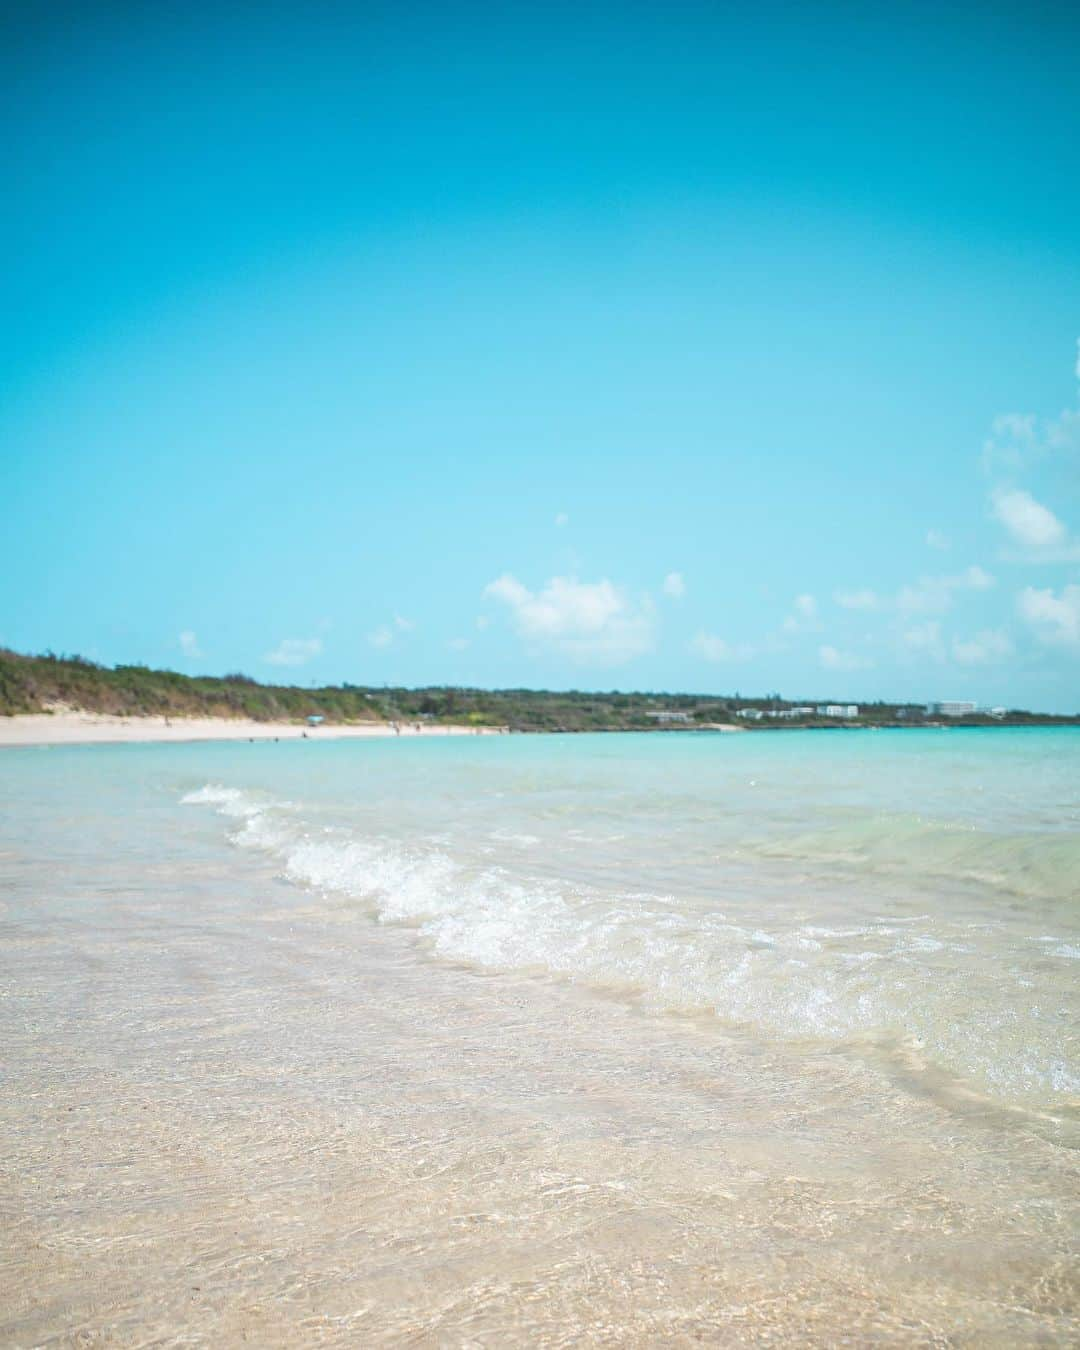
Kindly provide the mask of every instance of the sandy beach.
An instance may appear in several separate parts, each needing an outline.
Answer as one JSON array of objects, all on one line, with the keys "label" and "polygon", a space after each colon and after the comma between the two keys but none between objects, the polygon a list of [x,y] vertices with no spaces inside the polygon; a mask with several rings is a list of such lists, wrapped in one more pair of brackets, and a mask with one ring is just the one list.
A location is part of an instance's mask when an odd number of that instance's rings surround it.
[{"label": "sandy beach", "polygon": [[0,747],[14,746],[141,742],[174,742],[312,739],[322,740],[406,736],[466,736],[503,734],[504,728],[438,725],[415,722],[318,725],[314,727],[296,723],[251,721],[247,719],[128,717],[73,710],[53,713],[29,714],[0,718]]}]

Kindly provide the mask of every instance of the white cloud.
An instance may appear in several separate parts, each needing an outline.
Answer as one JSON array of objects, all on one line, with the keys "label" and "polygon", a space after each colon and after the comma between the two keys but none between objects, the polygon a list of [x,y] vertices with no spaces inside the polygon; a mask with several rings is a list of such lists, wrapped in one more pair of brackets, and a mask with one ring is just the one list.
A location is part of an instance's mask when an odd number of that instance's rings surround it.
[{"label": "white cloud", "polygon": [[992,497],[995,518],[1004,525],[1013,540],[1023,551],[1019,558],[1013,557],[1012,561],[1047,562],[1060,562],[1080,560],[1080,540],[1071,537],[1062,521],[1047,507],[1022,489],[1002,489],[995,490]]},{"label": "white cloud", "polygon": [[748,660],[755,653],[749,644],[731,644],[717,636],[700,629],[690,643],[690,649],[709,661],[715,663],[724,663]]},{"label": "white cloud", "polygon": [[[1067,452],[1080,453],[1080,408],[1063,410],[1056,419],[1051,420],[1046,426],[1046,443],[1049,450],[1056,453]],[[1077,380],[1080,381],[1080,338],[1077,338],[1077,358],[1074,369]],[[1080,386],[1076,392],[1080,399]]]},{"label": "white cloud", "polygon": [[924,656],[936,661],[943,661],[945,657],[945,649],[943,641],[940,621],[931,620],[907,629],[901,633],[900,640],[903,649],[915,656]]},{"label": "white cloud", "polygon": [[800,594],[794,601],[794,613],[785,618],[783,625],[784,630],[791,632],[819,631],[821,625],[818,620],[817,603],[815,597],[809,594]]},{"label": "white cloud", "polygon": [[511,574],[505,573],[487,586],[483,595],[504,603],[511,611],[519,634],[528,641],[551,646],[573,659],[586,662],[617,663],[633,658],[651,649],[653,645],[653,620],[647,602],[635,608],[619,588],[606,579],[593,583],[579,582],[575,577],[553,577],[540,592],[532,592]]},{"label": "white cloud", "polygon": [[870,659],[861,657],[856,654],[842,651],[831,645],[821,645],[818,652],[820,664],[824,669],[834,671],[849,671],[869,668],[874,664]]},{"label": "white cloud", "polygon": [[478,615],[475,620],[475,627],[480,631],[486,630],[490,625],[491,620],[487,615]]},{"label": "white cloud", "polygon": [[447,641],[447,646],[450,650],[457,651],[464,651],[470,644],[470,639],[463,637],[457,637]]},{"label": "white cloud", "polygon": [[264,656],[264,660],[269,664],[285,666],[299,666],[305,664],[322,653],[323,645],[320,638],[303,639],[287,638],[280,641],[275,649]]},{"label": "white cloud", "polygon": [[681,572],[669,572],[665,577],[662,586],[663,593],[671,598],[680,599],[685,595],[685,582]]},{"label": "white cloud", "polygon": [[876,592],[867,588],[855,589],[857,590],[836,592],[834,597],[837,604],[844,608],[855,610],[875,610],[880,607],[881,601]]},{"label": "white cloud", "polygon": [[184,656],[189,659],[197,659],[202,658],[204,654],[199,645],[195,631],[185,630],[178,635],[179,644]]},{"label": "white cloud", "polygon": [[976,633],[972,638],[964,640],[954,639],[951,647],[953,659],[960,665],[974,665],[989,664],[1005,659],[1013,653],[1013,643],[1005,631],[987,629]]},{"label": "white cloud", "polygon": [[569,515],[565,512],[559,512],[554,519],[555,528],[565,528],[569,523]]},{"label": "white cloud", "polygon": [[943,533],[935,529],[931,529],[927,531],[925,539],[927,546],[940,551],[947,551],[951,546],[951,540]]},{"label": "white cloud", "polygon": [[[858,611],[885,611],[894,609],[903,614],[942,614],[950,610],[957,592],[988,590],[996,584],[995,578],[978,565],[973,565],[958,573],[945,575],[924,575],[916,582],[903,586],[894,597],[885,596],[869,588],[864,587],[834,591],[834,601],[843,608]],[[796,620],[788,620],[784,626],[790,630],[799,626]]]},{"label": "white cloud", "polygon": [[1059,597],[1050,589],[1025,588],[1018,598],[1018,607],[1021,614],[1035,629],[1041,640],[1049,644],[1080,648],[1080,585],[1073,584],[1064,586]]},{"label": "white cloud", "polygon": [[1044,551],[1061,545],[1066,539],[1066,528],[1050,510],[1038,502],[1027,491],[998,489],[993,495],[994,515],[1004,525],[1015,541],[1024,547],[1036,551]]},{"label": "white cloud", "polygon": [[983,466],[991,470],[1002,468],[1014,469],[1021,466],[1036,456],[1038,448],[1037,417],[1033,414],[1014,413],[999,414],[991,423],[991,435],[983,444]]},{"label": "white cloud", "polygon": [[954,593],[961,591],[981,591],[991,588],[995,583],[995,578],[977,565],[972,565],[959,574],[940,576],[924,576],[915,584],[902,587],[896,598],[896,606],[902,613],[931,613],[942,614],[948,611],[952,604]]},{"label": "white cloud", "polygon": [[978,591],[991,589],[996,583],[994,577],[978,565],[972,565],[952,580],[955,589],[968,589]]},{"label": "white cloud", "polygon": [[1063,409],[1057,416],[1043,420],[1041,424],[1033,414],[1006,414],[993,420],[991,436],[984,442],[982,459],[984,469],[990,473],[1015,472],[1052,457],[1080,452],[1080,409]]},{"label": "white cloud", "polygon": [[1080,450],[1080,410],[1064,410],[1059,417],[1048,424],[1046,435],[1048,448],[1055,452],[1075,452]]},{"label": "white cloud", "polygon": [[414,622],[400,615],[395,615],[391,624],[381,624],[366,635],[367,642],[377,649],[384,649],[394,644],[398,635],[413,631],[416,626]]},{"label": "white cloud", "polygon": [[[1015,470],[1047,457],[1080,452],[1080,408],[1064,409],[1057,417],[1040,421],[1035,414],[1013,412],[1000,415],[992,423],[990,437],[983,443],[983,467],[992,473],[1001,469]],[[1080,380],[1080,358],[1075,367],[1076,376]]]}]

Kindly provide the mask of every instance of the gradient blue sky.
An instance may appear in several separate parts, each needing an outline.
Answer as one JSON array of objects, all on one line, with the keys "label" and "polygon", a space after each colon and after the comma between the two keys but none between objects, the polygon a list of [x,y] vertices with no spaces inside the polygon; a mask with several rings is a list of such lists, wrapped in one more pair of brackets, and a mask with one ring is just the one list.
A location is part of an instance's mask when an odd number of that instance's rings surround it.
[{"label": "gradient blue sky", "polygon": [[1080,698],[1080,9],[1064,5],[193,5],[40,6],[6,10],[0,53],[4,326],[0,339],[1,643],[208,672],[242,669],[262,679],[763,691],[806,697],[965,697],[1074,712]]}]

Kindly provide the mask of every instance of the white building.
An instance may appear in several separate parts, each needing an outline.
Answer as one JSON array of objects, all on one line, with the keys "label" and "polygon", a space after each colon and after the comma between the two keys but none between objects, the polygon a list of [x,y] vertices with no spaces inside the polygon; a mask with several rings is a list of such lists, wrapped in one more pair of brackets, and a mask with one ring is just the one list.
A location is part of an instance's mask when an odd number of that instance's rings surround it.
[{"label": "white building", "polygon": [[747,720],[761,720],[764,715],[763,710],[752,708],[738,709],[736,715]]},{"label": "white building", "polygon": [[926,711],[928,715],[937,715],[949,717],[960,717],[977,713],[977,703],[970,701],[942,701],[927,704]]},{"label": "white building", "polygon": [[818,705],[817,710],[818,715],[836,718],[855,718],[859,716],[859,705]]}]

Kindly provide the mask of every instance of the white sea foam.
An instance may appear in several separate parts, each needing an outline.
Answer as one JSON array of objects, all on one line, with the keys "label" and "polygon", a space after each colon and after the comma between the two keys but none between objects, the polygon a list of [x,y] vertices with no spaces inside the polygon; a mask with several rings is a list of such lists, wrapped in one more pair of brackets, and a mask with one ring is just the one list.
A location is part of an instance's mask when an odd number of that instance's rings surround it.
[{"label": "white sea foam", "polygon": [[443,836],[410,840],[359,833],[354,827],[321,824],[302,809],[263,794],[212,784],[182,798],[186,804],[211,806],[235,823],[230,836],[239,847],[260,849],[277,859],[283,875],[293,882],[359,907],[381,922],[413,925],[437,955],[491,969],[534,969],[637,994],[656,1009],[711,1010],[721,1019],[781,1038],[919,1039],[938,1062],[998,1092],[1043,1100],[1070,1093],[1074,1080],[1060,1059],[1060,1018],[1032,1003],[1017,952],[1073,958],[1080,948],[977,948],[954,940],[960,931],[927,914],[898,916],[899,929],[876,913],[864,923],[795,923],[781,895],[772,907],[767,891],[756,898],[757,923],[739,921],[687,897],[605,886],[524,872],[518,833],[502,831],[508,862],[494,865],[484,844],[466,858]]},{"label": "white sea foam", "polygon": [[202,804],[215,806],[222,815],[241,818],[252,818],[260,814],[264,809],[264,805],[255,800],[252,795],[239,789],[216,784],[208,784],[201,788],[186,794],[181,798],[182,804]]}]

